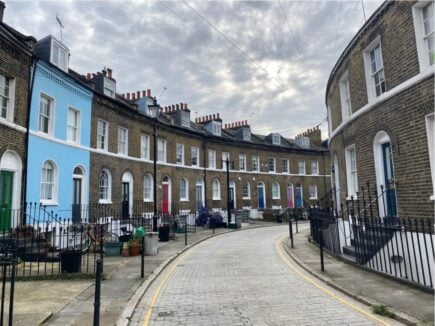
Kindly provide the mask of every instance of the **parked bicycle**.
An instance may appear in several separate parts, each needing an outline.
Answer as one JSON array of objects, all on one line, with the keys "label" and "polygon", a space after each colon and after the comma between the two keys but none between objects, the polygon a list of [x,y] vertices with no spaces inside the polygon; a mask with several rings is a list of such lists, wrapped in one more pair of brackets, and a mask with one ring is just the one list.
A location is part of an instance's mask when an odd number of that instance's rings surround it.
[{"label": "parked bicycle", "polygon": [[104,224],[88,224],[80,226],[78,230],[77,229],[72,238],[72,243],[74,250],[87,251],[91,248],[98,249],[102,241],[104,243],[115,242],[119,242],[119,238],[117,234],[109,231],[109,222]]}]

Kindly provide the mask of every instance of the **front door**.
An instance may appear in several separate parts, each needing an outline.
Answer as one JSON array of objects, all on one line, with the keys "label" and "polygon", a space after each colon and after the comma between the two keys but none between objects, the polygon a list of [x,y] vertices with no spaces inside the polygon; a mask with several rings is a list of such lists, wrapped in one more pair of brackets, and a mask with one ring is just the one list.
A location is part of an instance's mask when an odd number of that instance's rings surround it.
[{"label": "front door", "polygon": [[13,181],[14,172],[6,171],[1,171],[0,178],[0,220],[0,229],[1,231],[9,229],[11,224],[12,208]]},{"label": "front door", "polygon": [[163,184],[162,185],[163,194],[162,203],[162,213],[164,214],[168,214],[169,212],[169,184],[165,183]]},{"label": "front door", "polygon": [[287,188],[287,207],[290,208],[294,208],[294,199],[293,190],[293,186],[289,185]]},{"label": "front door", "polygon": [[73,178],[73,194],[72,215],[72,219],[73,223],[79,223],[81,220],[81,201],[82,193],[81,195],[82,187],[82,179],[78,178]]},{"label": "front door", "polygon": [[128,219],[129,217],[129,199],[130,195],[129,190],[129,183],[127,182],[123,182],[122,185],[122,218],[124,219]]},{"label": "front door", "polygon": [[265,208],[264,193],[264,186],[262,185],[258,185],[258,208],[261,209]]},{"label": "front door", "polygon": [[235,209],[235,200],[234,187],[232,186],[231,185],[229,189],[230,191],[230,209]]},{"label": "front door", "polygon": [[296,198],[296,207],[298,208],[302,208],[303,206],[302,188],[301,186],[300,186],[296,186],[295,190]]},{"label": "front door", "polygon": [[391,143],[383,143],[382,146],[382,151],[384,170],[385,185],[386,197],[387,215],[393,218],[397,217],[396,202],[396,195],[394,173],[393,166],[393,162],[391,152]]}]

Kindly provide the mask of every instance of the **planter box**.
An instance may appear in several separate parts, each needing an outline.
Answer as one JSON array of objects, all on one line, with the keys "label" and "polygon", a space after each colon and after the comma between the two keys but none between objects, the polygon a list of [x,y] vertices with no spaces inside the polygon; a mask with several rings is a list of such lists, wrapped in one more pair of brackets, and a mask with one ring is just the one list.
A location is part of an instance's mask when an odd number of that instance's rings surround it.
[{"label": "planter box", "polygon": [[116,242],[112,243],[107,243],[103,246],[105,246],[105,256],[119,256],[121,251],[122,245],[122,243],[120,242]]}]

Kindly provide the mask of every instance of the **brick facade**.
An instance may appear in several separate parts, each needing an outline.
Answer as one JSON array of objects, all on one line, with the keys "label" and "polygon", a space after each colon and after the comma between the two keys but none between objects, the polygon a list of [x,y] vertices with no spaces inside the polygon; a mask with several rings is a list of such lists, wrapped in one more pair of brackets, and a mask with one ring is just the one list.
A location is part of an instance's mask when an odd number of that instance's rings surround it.
[{"label": "brick facade", "polygon": [[[329,116],[331,131],[330,149],[332,160],[336,154],[338,161],[339,184],[335,186],[340,189],[341,203],[345,203],[347,190],[345,147],[355,144],[359,190],[369,181],[372,185],[380,182],[377,177],[374,150],[374,141],[377,133],[383,131],[389,136],[392,150],[395,185],[397,200],[397,216],[402,217],[425,217],[434,218],[433,186],[431,176],[428,141],[425,117],[434,112],[434,85],[433,66],[427,71],[420,71],[413,14],[413,7],[416,2],[385,2],[354,38],[344,52],[331,73],[326,94],[326,102],[331,115]],[[376,37],[380,37],[386,85],[386,92],[372,102],[368,100],[364,63],[364,50]],[[349,120],[343,123],[341,108],[340,89],[339,82],[345,71],[348,71],[352,114]]]}]

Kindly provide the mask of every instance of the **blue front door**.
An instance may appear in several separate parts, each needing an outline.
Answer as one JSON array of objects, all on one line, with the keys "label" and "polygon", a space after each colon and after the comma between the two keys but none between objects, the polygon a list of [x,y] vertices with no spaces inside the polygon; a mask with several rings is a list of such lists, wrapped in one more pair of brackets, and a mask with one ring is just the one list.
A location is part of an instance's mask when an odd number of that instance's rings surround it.
[{"label": "blue front door", "polygon": [[263,208],[265,207],[264,198],[264,187],[262,186],[258,186],[258,206],[259,208]]},{"label": "blue front door", "polygon": [[302,187],[300,186],[296,186],[295,190],[296,198],[296,208],[302,208],[303,206],[302,189]]},{"label": "blue front door", "polygon": [[384,170],[385,186],[386,201],[387,215],[392,218],[397,218],[396,202],[395,179],[394,180],[393,162],[391,152],[391,143],[386,143],[382,145],[382,150]]}]

